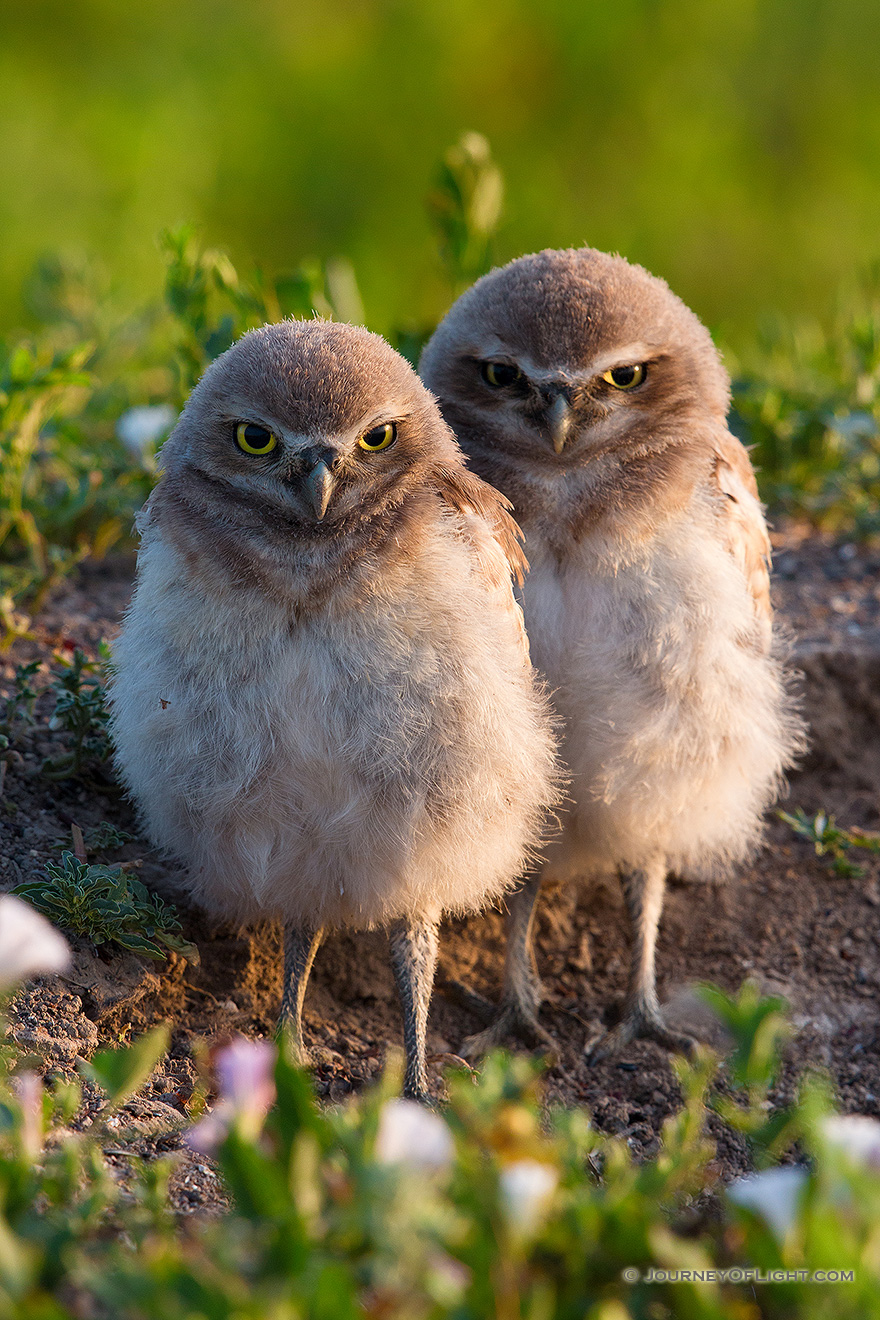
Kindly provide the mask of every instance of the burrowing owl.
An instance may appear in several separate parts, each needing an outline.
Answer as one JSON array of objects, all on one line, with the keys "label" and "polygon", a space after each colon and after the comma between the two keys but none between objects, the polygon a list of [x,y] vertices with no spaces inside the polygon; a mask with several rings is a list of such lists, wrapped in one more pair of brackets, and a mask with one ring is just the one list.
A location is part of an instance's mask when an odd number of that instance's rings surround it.
[{"label": "burrowing owl", "polygon": [[[717,874],[750,854],[761,834],[762,816],[801,742],[801,730],[771,641],[768,535],[749,458],[725,424],[730,384],[707,330],[662,281],[622,259],[586,248],[529,255],[487,275],[457,301],[424,351],[419,369],[477,472],[509,497],[522,527],[531,568],[522,596],[533,661],[547,677],[565,727],[564,749],[574,805],[549,855],[544,877],[618,871],[631,917],[635,941],[625,1016],[615,1033],[594,1044],[593,1058],[638,1035],[681,1049],[690,1042],[665,1027],[655,991],[654,948],[668,870]],[[541,995],[530,951],[531,919],[541,877],[533,874],[513,902],[505,991],[500,1019],[470,1045],[473,1052],[513,1031],[544,1038],[535,1018]]]},{"label": "burrowing owl", "polygon": [[307,978],[325,926],[391,924],[392,961],[403,1004],[408,1094],[425,1094],[425,1032],[441,911],[472,912],[509,890],[538,840],[545,806],[554,796],[554,745],[544,700],[531,669],[510,573],[523,567],[517,530],[502,496],[466,471],[461,453],[432,399],[408,365],[379,336],[344,324],[293,321],[250,332],[210,367],[196,387],[162,455],[165,474],[142,514],[137,589],[114,653],[113,727],[119,765],[153,840],[188,865],[188,889],[205,908],[240,920],[276,915],[286,923],[284,1011],[301,1051],[301,1011]]}]

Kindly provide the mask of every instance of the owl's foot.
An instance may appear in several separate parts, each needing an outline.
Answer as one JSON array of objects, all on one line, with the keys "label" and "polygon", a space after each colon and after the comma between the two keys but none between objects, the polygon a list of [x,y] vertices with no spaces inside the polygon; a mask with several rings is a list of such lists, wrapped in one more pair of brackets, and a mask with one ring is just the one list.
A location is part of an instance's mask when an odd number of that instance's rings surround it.
[{"label": "owl's foot", "polygon": [[296,1032],[292,1023],[286,1017],[282,1016],[278,1024],[276,1035],[277,1043],[287,1062],[297,1067],[308,1069],[313,1068],[318,1061],[313,1050],[306,1045],[301,1034]]},{"label": "owl's foot", "polygon": [[690,1035],[672,1030],[665,1023],[659,1010],[646,1010],[639,1007],[628,1011],[622,1021],[610,1031],[601,1033],[588,1042],[585,1051],[586,1062],[591,1065],[613,1056],[634,1040],[639,1039],[651,1040],[673,1053],[679,1053],[691,1059],[697,1042]]},{"label": "owl's foot", "polygon": [[313,1071],[321,1067],[337,1069],[344,1065],[344,1058],[338,1051],[319,1045],[309,1047],[303,1046],[301,1051],[302,1057],[301,1066]]},{"label": "owl's foot", "polygon": [[553,1065],[559,1062],[559,1048],[550,1033],[537,1021],[537,1011],[530,1006],[514,1000],[503,1001],[499,1009],[495,1009],[493,1018],[484,1030],[465,1039],[459,1050],[460,1056],[468,1061],[478,1059],[494,1048],[498,1048],[511,1039],[515,1039],[531,1050],[541,1050]]},{"label": "owl's foot", "polygon": [[306,1045],[301,1035],[297,1038],[287,1023],[282,1021],[279,1025],[277,1040],[287,1062],[304,1070],[314,1073],[320,1068],[330,1069],[336,1071],[344,1067],[345,1060],[339,1052],[319,1044]]}]

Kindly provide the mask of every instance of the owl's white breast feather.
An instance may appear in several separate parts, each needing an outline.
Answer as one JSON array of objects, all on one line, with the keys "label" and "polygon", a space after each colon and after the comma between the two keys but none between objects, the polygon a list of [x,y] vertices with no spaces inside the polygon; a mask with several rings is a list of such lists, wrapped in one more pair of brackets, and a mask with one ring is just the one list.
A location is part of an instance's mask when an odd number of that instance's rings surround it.
[{"label": "owl's white breast feather", "polygon": [[561,876],[610,869],[621,863],[637,866],[659,851],[669,858],[669,866],[689,874],[718,874],[750,854],[761,832],[763,810],[776,795],[798,731],[780,662],[767,651],[767,618],[759,609],[742,565],[717,535],[717,514],[705,489],[696,491],[692,503],[635,546],[597,529],[571,548],[563,563],[527,529],[526,547],[532,566],[522,596],[533,661],[549,682],[555,705],[565,723],[564,757],[572,775],[571,791],[576,804],[550,857],[549,871]]},{"label": "owl's white breast feather", "polygon": [[137,591],[114,655],[113,730],[123,774],[157,843],[189,864],[188,888],[209,908],[240,919],[275,914],[293,923],[373,925],[398,916],[477,909],[509,889],[537,838],[553,774],[553,750],[544,705],[521,653],[521,624],[508,586],[488,580],[462,519],[448,515],[422,536],[416,552],[395,560],[352,608],[335,598],[302,618],[276,598],[213,577],[210,591],[148,520],[141,554]]}]

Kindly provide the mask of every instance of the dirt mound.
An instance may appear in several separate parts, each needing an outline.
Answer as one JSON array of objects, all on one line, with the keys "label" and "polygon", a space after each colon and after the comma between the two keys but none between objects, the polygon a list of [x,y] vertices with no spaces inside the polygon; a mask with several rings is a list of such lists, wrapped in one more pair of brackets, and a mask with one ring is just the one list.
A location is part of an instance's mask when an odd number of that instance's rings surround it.
[{"label": "dirt mound", "polygon": [[873,646],[854,641],[848,647],[811,642],[795,649],[794,662],[803,674],[804,710],[811,732],[811,748],[803,769],[816,773],[831,773],[845,777],[857,788],[877,795],[880,791],[880,645]]}]

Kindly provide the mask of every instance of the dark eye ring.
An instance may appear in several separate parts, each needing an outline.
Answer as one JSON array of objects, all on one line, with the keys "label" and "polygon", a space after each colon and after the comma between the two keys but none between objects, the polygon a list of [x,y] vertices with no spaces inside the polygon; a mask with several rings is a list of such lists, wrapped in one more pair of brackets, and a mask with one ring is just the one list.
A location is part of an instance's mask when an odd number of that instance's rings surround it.
[{"label": "dark eye ring", "polygon": [[489,361],[481,363],[481,376],[486,383],[495,388],[500,388],[508,386],[521,379],[523,375],[522,371],[513,364]]}]

